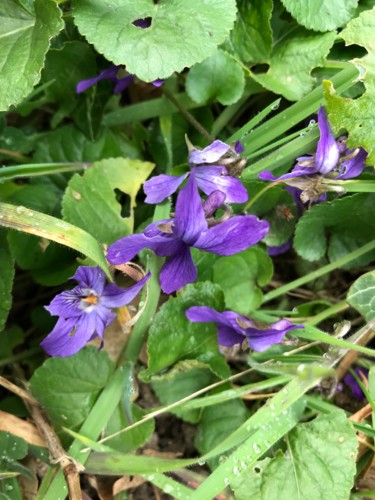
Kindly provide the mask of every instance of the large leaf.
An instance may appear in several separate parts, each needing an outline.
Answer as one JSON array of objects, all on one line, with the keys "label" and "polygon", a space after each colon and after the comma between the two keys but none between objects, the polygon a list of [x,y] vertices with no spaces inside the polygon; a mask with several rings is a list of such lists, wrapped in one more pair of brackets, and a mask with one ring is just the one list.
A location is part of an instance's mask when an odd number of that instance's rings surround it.
[{"label": "large leaf", "polygon": [[273,271],[272,259],[265,252],[258,248],[251,248],[241,253],[233,256],[221,257],[214,263],[213,270],[213,281],[221,286],[224,292],[226,309],[233,310],[241,314],[246,315],[260,306],[263,295],[258,285],[263,286],[269,282],[272,277]]},{"label": "large leaf", "polygon": [[330,122],[332,126],[337,132],[342,128],[346,128],[349,133],[348,146],[354,148],[361,146],[369,153],[368,160],[368,164],[374,164],[375,160],[375,119],[373,111],[373,105],[375,97],[375,49],[372,41],[375,28],[375,8],[362,13],[359,17],[351,21],[345,29],[340,34],[344,39],[347,45],[356,44],[362,46],[367,50],[368,54],[360,59],[354,59],[352,62],[364,69],[360,78],[364,83],[366,87],[366,92],[360,97],[356,99],[349,99],[336,96],[333,86],[330,82],[325,82],[325,86],[326,90],[325,95],[328,105]]},{"label": "large leaf", "polygon": [[194,101],[200,103],[204,103],[209,100],[216,100],[224,105],[229,105],[234,103],[240,99],[244,91],[245,81],[243,69],[237,61],[228,53],[218,49],[214,54],[202,62],[195,65],[191,68],[186,81],[186,90],[190,98]]},{"label": "large leaf", "polygon": [[149,337],[147,346],[149,357],[148,369],[142,373],[142,377],[145,379],[183,359],[196,359],[206,364],[217,374],[223,377],[228,376],[228,368],[222,356],[218,352],[216,325],[205,323],[195,323],[188,320],[185,315],[185,310],[192,306],[205,305],[218,310],[223,310],[223,297],[221,289],[216,285],[209,282],[204,282],[186,286],[176,298],[172,297],[162,306],[154,319],[149,332]]},{"label": "large leaf", "polygon": [[243,61],[253,63],[268,62],[271,53],[272,41],[272,32],[270,22],[272,7],[272,0],[263,0],[260,2],[256,0],[237,0],[238,12],[236,21],[233,29],[230,35],[230,43],[234,50]]},{"label": "large leaf", "polygon": [[276,94],[280,94],[290,101],[298,100],[310,91],[315,83],[315,79],[310,74],[312,69],[318,66],[322,66],[335,40],[336,36],[335,32],[320,34],[314,33],[303,28],[296,28],[291,30],[274,45],[269,63],[270,67],[266,74],[252,74],[253,78],[259,83]]},{"label": "large leaf", "polygon": [[[147,178],[154,167],[152,163],[128,159],[114,158],[95,163],[82,175],[74,175],[70,181],[63,199],[63,213],[64,219],[86,230],[103,243],[111,243],[120,238],[133,232],[134,216],[133,211],[136,204],[136,196],[143,183]],[[130,213],[128,217],[121,217],[121,204],[117,201],[115,191],[117,189],[130,197]]]},{"label": "large leaf", "polygon": [[[148,81],[168,77],[175,71],[180,72],[185,68],[202,61],[213,53],[218,45],[224,41],[232,27],[236,16],[236,7],[235,0],[189,0],[160,1],[156,4],[151,0],[115,0],[109,3],[101,0],[73,0],[75,21],[81,33],[109,60],[119,65],[126,64],[128,71],[137,75],[141,80]],[[144,29],[132,25],[135,20],[147,18],[151,17],[151,27]]]},{"label": "large leaf", "polygon": [[366,319],[369,322],[375,319],[375,271],[371,271],[363,275],[355,281],[349,290],[347,297],[349,304],[360,312]]},{"label": "large leaf", "polygon": [[297,21],[300,24],[309,29],[323,32],[333,30],[344,25],[355,15],[358,0],[311,0],[307,2],[306,0],[281,0],[284,6]]},{"label": "large leaf", "polygon": [[351,423],[340,409],[329,414],[321,416],[311,422],[297,426],[289,435],[287,439],[288,447],[286,453],[278,452],[274,458],[267,458],[261,461],[241,474],[237,481],[231,484],[237,500],[246,500],[250,498],[264,498],[268,500],[312,499],[317,500],[341,500],[349,497],[356,469],[356,457],[358,444],[355,431]]},{"label": "large leaf", "polygon": [[[373,239],[375,227],[375,195],[358,193],[354,195],[336,199],[331,202],[326,202],[315,205],[305,213],[297,223],[294,244],[296,251],[304,258],[311,261],[318,260],[325,255],[327,248],[329,260],[333,261],[345,255]],[[351,262],[349,267],[365,265],[374,258],[374,252],[370,252]]]},{"label": "large leaf", "polygon": [[10,309],[12,300],[12,289],[14,274],[14,260],[10,252],[7,241],[5,231],[0,228],[0,263],[2,271],[2,277],[0,281],[0,331],[2,331]]},{"label": "large leaf", "polygon": [[100,351],[93,347],[87,347],[73,356],[65,358],[51,358],[35,371],[30,381],[30,387],[33,394],[47,411],[52,422],[56,426],[62,426],[75,428],[84,422],[97,398],[101,390],[106,386],[114,369],[114,365],[105,351]]},{"label": "large leaf", "polygon": [[7,110],[10,105],[18,103],[32,91],[33,86],[38,83],[46,54],[52,37],[56,36],[63,26],[61,18],[61,12],[54,0],[34,0],[34,10],[29,12],[14,0],[2,0],[0,4],[0,86],[1,90],[0,97],[0,110]]}]

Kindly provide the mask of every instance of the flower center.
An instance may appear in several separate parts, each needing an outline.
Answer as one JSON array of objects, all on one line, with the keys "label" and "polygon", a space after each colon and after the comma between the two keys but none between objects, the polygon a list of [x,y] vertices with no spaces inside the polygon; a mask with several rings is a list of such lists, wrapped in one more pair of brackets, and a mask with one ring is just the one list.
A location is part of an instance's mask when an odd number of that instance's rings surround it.
[{"label": "flower center", "polygon": [[83,301],[89,304],[90,305],[96,305],[98,302],[98,297],[95,295],[90,295],[86,297],[81,299]]}]

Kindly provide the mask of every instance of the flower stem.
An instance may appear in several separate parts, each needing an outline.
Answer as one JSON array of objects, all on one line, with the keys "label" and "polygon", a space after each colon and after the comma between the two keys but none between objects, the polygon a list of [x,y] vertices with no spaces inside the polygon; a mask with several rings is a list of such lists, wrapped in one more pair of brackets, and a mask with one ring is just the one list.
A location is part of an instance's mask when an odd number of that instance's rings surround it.
[{"label": "flower stem", "polygon": [[181,113],[186,119],[207,141],[212,142],[214,141],[214,137],[212,137],[209,133],[194,117],[187,109],[183,107],[179,101],[175,98],[173,94],[166,89],[162,89],[164,94],[174,105]]},{"label": "flower stem", "polygon": [[331,263],[324,266],[319,269],[299,278],[264,295],[263,299],[263,303],[267,302],[283,295],[291,290],[304,285],[309,282],[334,270],[346,264],[375,249],[375,240],[372,241],[353,251]]},{"label": "flower stem", "polygon": [[78,163],[48,163],[28,164],[13,166],[9,166],[0,168],[0,182],[8,181],[13,179],[25,177],[31,177],[43,175],[47,175],[64,172],[72,172],[88,168],[92,164],[80,162]]}]

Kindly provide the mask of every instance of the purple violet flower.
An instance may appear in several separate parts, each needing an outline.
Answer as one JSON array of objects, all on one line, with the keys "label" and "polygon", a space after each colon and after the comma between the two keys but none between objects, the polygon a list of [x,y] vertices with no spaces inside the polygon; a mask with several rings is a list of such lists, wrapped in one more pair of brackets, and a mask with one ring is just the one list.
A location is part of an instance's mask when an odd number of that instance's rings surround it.
[{"label": "purple violet flower", "polygon": [[215,322],[218,326],[218,343],[223,346],[231,346],[242,343],[246,339],[252,350],[261,352],[273,345],[281,342],[287,332],[296,329],[303,328],[303,325],[297,325],[293,324],[287,320],[281,320],[271,324],[265,329],[258,328],[252,321],[232,311],[219,312],[207,306],[193,306],[185,311],[185,314],[190,321],[197,322]]},{"label": "purple violet flower", "polygon": [[346,179],[356,177],[361,174],[364,168],[364,163],[368,153],[362,148],[358,148],[354,150],[347,149],[343,138],[336,141],[332,133],[329,123],[322,106],[321,106],[318,112],[318,124],[320,131],[320,138],[317,145],[316,155],[312,156],[299,157],[297,163],[291,172],[283,175],[278,178],[274,177],[272,173],[268,171],[263,171],[259,176],[260,179],[269,181],[284,180],[307,175],[318,174],[332,178],[339,179]]},{"label": "purple violet flower", "polygon": [[[362,390],[357,381],[351,373],[347,373],[344,378],[343,380],[346,385],[351,389],[353,395],[358,399],[362,400],[366,397],[365,396],[362,391]],[[360,367],[356,367],[354,370],[358,377],[361,378],[361,373],[366,377],[368,377],[368,372],[369,371],[364,368]]]},{"label": "purple violet flower", "polygon": [[[226,194],[226,203],[245,203],[248,199],[248,193],[241,181],[229,175],[227,168],[223,165],[212,165],[223,160],[224,156],[231,150],[230,146],[218,140],[217,140],[202,150],[192,147],[189,153],[189,163],[191,167],[191,172],[178,176],[170,176],[162,174],[154,177],[144,183],[144,190],[147,196],[145,202],[151,204],[159,203],[175,192],[182,183],[189,175],[194,177],[198,187],[208,196],[214,191],[219,190]],[[240,146],[236,142],[235,150],[235,154],[238,155],[237,151],[241,151]]]},{"label": "purple violet flower", "polygon": [[46,308],[53,316],[60,316],[52,332],[40,343],[44,350],[52,356],[64,357],[73,355],[85,346],[89,341],[98,336],[103,340],[104,330],[116,318],[116,314],[112,312],[112,308],[117,308],[128,304],[139,292],[150,277],[150,273],[134,285],[124,291],[113,284],[106,285],[106,275],[99,267],[80,266],[72,279],[78,281],[78,285],[71,290],[64,291],[56,296]]},{"label": "purple violet flower", "polygon": [[267,254],[272,257],[275,256],[280,255],[287,252],[287,251],[291,249],[292,245],[292,244],[291,240],[288,240],[288,241],[278,246],[268,246],[267,249]]},{"label": "purple violet flower", "polygon": [[[151,249],[159,256],[171,257],[163,266],[160,275],[161,288],[166,293],[172,293],[187,284],[195,281],[197,277],[197,270],[190,253],[190,247],[194,247],[205,251],[224,256],[238,253],[250,247],[260,241],[268,233],[269,227],[268,222],[259,220],[256,216],[235,216],[218,224],[209,227],[198,191],[195,176],[190,176],[189,180],[179,193],[177,199],[174,219],[165,220],[152,223],[140,234],[136,234],[124,237],[109,246],[107,256],[108,261],[115,265],[130,261],[138,252],[145,248]],[[212,207],[207,209],[212,213]]]},{"label": "purple violet flower", "polygon": [[76,91],[77,93],[81,93],[85,91],[100,81],[107,80],[115,83],[113,91],[116,95],[122,92],[133,82],[134,77],[133,75],[119,76],[119,72],[124,72],[125,66],[117,66],[113,64],[108,67],[97,76],[86,80],[81,81],[77,84]]}]

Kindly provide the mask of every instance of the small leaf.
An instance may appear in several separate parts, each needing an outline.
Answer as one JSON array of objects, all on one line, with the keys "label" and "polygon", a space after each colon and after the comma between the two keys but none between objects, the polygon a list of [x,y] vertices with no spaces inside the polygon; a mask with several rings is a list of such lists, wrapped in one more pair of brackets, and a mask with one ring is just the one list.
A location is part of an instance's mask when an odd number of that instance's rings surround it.
[{"label": "small leaf", "polygon": [[2,277],[0,281],[0,331],[2,331],[4,327],[12,301],[12,290],[14,275],[14,259],[11,254],[6,237],[5,231],[0,228],[0,264],[2,271]]},{"label": "small leaf", "polygon": [[74,249],[83,254],[91,259],[105,271],[108,277],[110,277],[108,265],[105,259],[102,247],[99,244],[91,235],[80,229],[68,223],[55,218],[27,208],[23,206],[17,206],[4,203],[0,203],[0,226],[18,230],[29,234],[54,241]]},{"label": "small leaf", "polygon": [[8,432],[0,431],[0,467],[2,468],[6,464],[25,457],[27,453],[28,449],[27,443],[23,439]]},{"label": "small leaf", "polygon": [[[177,363],[166,375],[154,376],[152,380],[152,387],[162,404],[169,405],[209,385],[214,382],[215,378],[212,372],[201,362],[194,360],[184,360]],[[192,423],[197,423],[200,418],[200,410],[191,410],[185,411],[177,409],[171,411],[181,418]]]},{"label": "small leaf", "polygon": [[333,30],[344,25],[355,15],[358,2],[358,0],[311,0],[307,2],[304,0],[281,0],[284,6],[287,10],[296,20],[299,24],[309,29],[323,32]]},{"label": "small leaf", "polygon": [[[132,233],[134,221],[134,208],[136,204],[136,195],[154,167],[152,163],[120,158],[111,158],[94,164],[81,176],[77,174],[73,176],[69,183],[63,198],[63,213],[64,219],[86,230],[103,243],[111,243],[124,236]],[[121,204],[116,200],[115,188],[130,196],[129,217],[121,217]]]},{"label": "small leaf", "polygon": [[375,271],[371,271],[363,275],[354,282],[350,288],[347,297],[349,304],[361,313],[366,319],[369,322],[375,319]]},{"label": "small leaf", "polygon": [[[110,3],[105,3],[101,0],[73,0],[74,18],[79,30],[96,49],[108,59],[118,65],[125,64],[129,72],[137,75],[140,79],[148,82],[161,78],[167,78],[174,72],[180,72],[185,68],[202,61],[213,53],[218,45],[222,43],[228,35],[234,23],[236,12],[235,0],[207,0],[203,3],[199,0],[177,0],[155,4],[149,0],[116,0]],[[151,26],[144,29],[133,25],[134,21],[151,17]]]},{"label": "small leaf", "polygon": [[65,358],[51,358],[45,361],[43,365],[35,371],[30,381],[30,387],[33,394],[47,411],[52,422],[56,426],[62,426],[76,428],[84,422],[100,392],[106,385],[114,370],[114,365],[105,351],[99,351],[95,348],[90,346],[83,349],[73,356]]},{"label": "small leaf", "polygon": [[[332,262],[372,240],[375,228],[374,202],[375,198],[373,194],[358,193],[354,195],[336,199],[332,201],[317,204],[309,209],[300,219],[297,224],[294,242],[294,247],[299,255],[310,261],[318,260],[324,256],[328,247],[328,257]],[[365,265],[374,258],[374,252],[368,252],[360,258],[350,262],[347,266],[356,266]]]},{"label": "small leaf", "polygon": [[230,43],[236,53],[244,62],[257,63],[268,62],[271,54],[272,42],[272,30],[270,25],[270,21],[272,10],[272,0],[262,0],[262,2],[255,0],[237,0],[238,13],[234,27],[230,35]]},{"label": "small leaf", "polygon": [[262,301],[262,293],[260,289],[257,285],[265,285],[272,278],[273,270],[272,259],[263,251],[257,248],[252,248],[233,256],[223,257],[219,258],[215,263],[213,267],[213,282],[220,285],[224,292],[226,309],[233,310],[241,314],[246,315],[259,307]]},{"label": "small leaf", "polygon": [[363,47],[367,50],[368,54],[362,58],[351,61],[364,70],[359,78],[365,84],[366,92],[361,96],[356,99],[351,99],[339,97],[335,92],[331,82],[324,82],[325,86],[325,96],[328,106],[330,123],[337,133],[344,127],[349,133],[348,146],[353,149],[362,146],[369,154],[367,161],[371,166],[375,161],[375,120],[372,108],[375,96],[375,50],[372,41],[375,28],[375,7],[373,9],[362,13],[359,17],[352,20],[340,34],[345,41],[347,45],[357,44]]},{"label": "small leaf", "polygon": [[34,10],[29,12],[12,0],[2,0],[0,4],[0,23],[2,27],[0,35],[0,86],[1,90],[0,101],[0,110],[6,111],[10,105],[17,104],[32,91],[34,85],[38,83],[43,65],[45,55],[49,47],[50,41],[64,27],[61,18],[61,12],[54,0],[34,0]]},{"label": "small leaf", "polygon": [[209,282],[188,285],[180,292],[176,298],[172,297],[161,307],[154,319],[150,329],[147,347],[149,356],[149,362],[148,369],[141,373],[143,379],[148,381],[150,376],[166,368],[183,359],[195,359],[209,366],[220,377],[228,376],[228,368],[222,356],[218,352],[216,325],[205,323],[192,323],[185,317],[185,310],[192,306],[205,305],[221,311],[223,307],[223,298],[221,288]]},{"label": "small leaf", "polygon": [[323,34],[319,34],[307,31],[303,28],[290,29],[289,26],[288,31],[278,42],[273,48],[270,60],[270,67],[266,74],[252,74],[252,76],[257,82],[273,92],[280,94],[289,100],[296,101],[300,99],[312,89],[316,80],[310,74],[313,68],[323,65],[328,54],[336,38],[336,33],[332,32]]},{"label": "small leaf", "polygon": [[189,72],[186,81],[186,89],[187,93],[192,100],[198,103],[204,103],[210,100],[216,100],[224,105],[229,105],[238,101],[243,94],[245,83],[244,73],[242,67],[227,53],[221,50],[217,50],[213,55],[206,59],[201,63],[194,65]]},{"label": "small leaf", "polygon": [[255,466],[244,471],[238,479],[230,485],[234,491],[236,500],[243,500],[251,498],[261,498],[287,500],[294,498],[301,498],[301,491],[304,498],[319,500],[327,499],[338,500],[349,498],[356,469],[356,458],[358,445],[355,430],[343,411],[335,410],[331,414],[320,416],[311,422],[299,425],[289,434],[287,439],[288,447],[285,453],[279,451],[274,458],[267,458],[257,462]]}]

